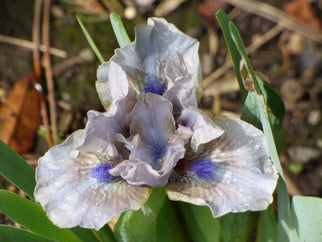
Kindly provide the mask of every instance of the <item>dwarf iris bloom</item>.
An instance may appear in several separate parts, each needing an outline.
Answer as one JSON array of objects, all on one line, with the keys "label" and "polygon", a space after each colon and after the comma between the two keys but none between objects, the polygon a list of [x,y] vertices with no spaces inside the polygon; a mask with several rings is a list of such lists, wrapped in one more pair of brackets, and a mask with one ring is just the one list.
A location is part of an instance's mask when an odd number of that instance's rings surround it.
[{"label": "dwarf iris bloom", "polygon": [[220,216],[230,212],[239,212],[249,210],[264,210],[272,201],[272,196],[277,180],[277,173],[269,158],[263,133],[251,125],[237,119],[225,117],[218,117],[213,121],[202,113],[197,107],[197,103],[201,96],[201,74],[198,53],[198,42],[184,34],[163,19],[151,18],[146,26],[137,26],[136,31],[136,38],[134,42],[118,50],[112,58],[98,68],[96,88],[103,106],[108,110],[103,113],[89,110],[86,128],[75,132],[64,142],[50,149],[39,161],[36,173],[36,181],[35,198],[42,206],[51,220],[60,227],[73,227],[78,225],[82,227],[99,229],[117,214],[127,210],[137,210],[146,202],[152,187],[165,187],[170,199],[209,206],[214,217]]}]

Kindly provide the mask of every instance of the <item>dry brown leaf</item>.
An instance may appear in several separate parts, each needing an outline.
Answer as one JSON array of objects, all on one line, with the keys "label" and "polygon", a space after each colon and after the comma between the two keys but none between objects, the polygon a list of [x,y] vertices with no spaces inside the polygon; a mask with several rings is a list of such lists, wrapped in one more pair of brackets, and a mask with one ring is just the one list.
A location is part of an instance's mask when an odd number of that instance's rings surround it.
[{"label": "dry brown leaf", "polygon": [[318,32],[322,32],[322,24],[320,20],[315,16],[312,6],[312,2],[305,0],[293,0],[285,5],[284,7],[286,12],[294,17],[300,22],[305,25],[309,28],[313,30]]},{"label": "dry brown leaf", "polygon": [[222,2],[224,1],[216,0],[207,0],[203,2],[198,6],[198,12],[210,22],[216,22],[215,13],[220,9],[224,9],[225,11],[228,7],[227,3]]},{"label": "dry brown leaf", "polygon": [[90,11],[94,13],[95,14],[100,14],[105,12],[106,11],[100,1],[96,0],[76,0],[75,3],[80,6],[84,7],[85,9]]},{"label": "dry brown leaf", "polygon": [[20,80],[13,85],[7,97],[5,102],[0,105],[0,139],[7,144],[18,153],[22,154],[28,151],[32,146],[35,132],[41,123],[40,104],[41,96],[35,88],[34,83],[35,78],[32,72],[28,76]]}]

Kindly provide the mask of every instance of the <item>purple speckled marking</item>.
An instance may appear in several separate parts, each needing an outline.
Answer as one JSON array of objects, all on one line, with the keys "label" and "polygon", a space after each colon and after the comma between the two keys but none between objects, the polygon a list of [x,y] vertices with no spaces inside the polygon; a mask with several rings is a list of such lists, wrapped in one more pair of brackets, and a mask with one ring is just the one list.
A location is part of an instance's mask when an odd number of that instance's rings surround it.
[{"label": "purple speckled marking", "polygon": [[211,160],[207,159],[197,159],[192,162],[187,171],[189,175],[195,175],[199,178],[204,179],[208,181],[210,181],[214,179],[214,175],[216,166]]},{"label": "purple speckled marking", "polygon": [[108,182],[115,177],[109,173],[109,170],[113,168],[116,165],[112,164],[98,164],[96,167],[92,168],[90,172],[91,176],[92,177],[97,179],[101,182]]},{"label": "purple speckled marking", "polygon": [[162,82],[156,80],[152,80],[148,79],[145,84],[145,92],[150,92],[155,94],[162,95],[164,91],[165,84]]}]

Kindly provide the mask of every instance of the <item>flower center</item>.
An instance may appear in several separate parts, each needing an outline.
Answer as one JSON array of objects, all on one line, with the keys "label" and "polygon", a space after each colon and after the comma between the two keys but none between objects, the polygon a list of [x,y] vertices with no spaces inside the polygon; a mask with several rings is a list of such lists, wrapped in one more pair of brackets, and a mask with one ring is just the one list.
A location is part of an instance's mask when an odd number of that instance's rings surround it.
[{"label": "flower center", "polygon": [[198,159],[191,162],[191,163],[187,168],[187,173],[190,175],[195,175],[199,178],[204,179],[208,181],[210,181],[214,179],[214,174],[216,165],[210,160],[208,159]]},{"label": "flower center", "polygon": [[98,179],[101,182],[108,182],[115,177],[109,173],[109,170],[115,166],[115,164],[98,164],[97,166],[92,168],[90,172],[91,177],[94,178]]},{"label": "flower center", "polygon": [[145,84],[145,92],[150,92],[155,94],[162,95],[164,91],[165,84],[162,82],[156,80],[152,80],[148,78]]}]

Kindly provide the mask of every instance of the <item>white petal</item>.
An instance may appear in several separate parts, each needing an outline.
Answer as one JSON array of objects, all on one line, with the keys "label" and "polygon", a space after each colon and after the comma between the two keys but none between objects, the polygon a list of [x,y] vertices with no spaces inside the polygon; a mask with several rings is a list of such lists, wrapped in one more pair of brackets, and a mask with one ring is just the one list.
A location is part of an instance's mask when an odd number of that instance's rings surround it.
[{"label": "white petal", "polygon": [[221,117],[216,120],[216,124],[224,129],[225,133],[217,139],[209,147],[209,151],[199,154],[198,159],[210,160],[214,163],[213,179],[211,180],[193,175],[189,171],[189,167],[183,163],[188,162],[195,162],[197,158],[191,158],[185,157],[185,161],[179,161],[175,171],[170,178],[168,186],[166,187],[169,198],[173,200],[178,200],[192,203],[198,205],[206,205],[210,207],[214,217],[218,217],[230,212],[242,212],[248,210],[256,211],[266,209],[273,199],[272,194],[275,188],[278,177],[277,173],[272,163],[269,159],[268,152],[265,141],[264,134],[253,126],[240,120],[226,117]]},{"label": "white petal", "polygon": [[[160,187],[165,185],[171,172],[172,168],[176,165],[177,161],[183,157],[185,151],[183,140],[175,134],[175,126],[172,114],[172,106],[170,102],[161,96],[156,94],[148,93],[140,96],[139,100],[132,112],[130,130],[131,135],[139,135],[139,137],[133,140],[132,148],[134,147],[128,161],[124,162],[118,168],[114,167],[119,171],[114,175],[120,175],[132,185],[144,184],[155,187]],[[151,168],[158,172],[150,172]]]},{"label": "white petal", "polygon": [[88,121],[86,125],[83,139],[78,150],[85,152],[95,152],[99,153],[104,154],[112,158],[116,158],[117,148],[115,142],[115,138],[117,133],[128,135],[128,133],[130,118],[129,116],[137,99],[135,93],[133,93],[133,90],[130,90],[126,97],[122,99],[115,100],[108,111],[104,113],[102,113],[95,111],[88,111]]},{"label": "white petal", "polygon": [[184,125],[189,127],[193,130],[193,134],[191,140],[191,147],[194,152],[202,152],[204,148],[203,145],[221,136],[224,132],[222,128],[214,123],[196,107],[190,106],[190,107],[183,109],[179,119],[178,120],[179,123],[184,123]]},{"label": "white petal", "polygon": [[[165,84],[165,88],[174,84],[180,76],[183,78],[189,76],[189,88],[195,87],[197,98],[200,99],[202,92],[202,84],[201,71],[198,53],[198,49],[199,45],[197,41],[181,32],[174,25],[167,23],[164,19],[154,18],[148,20],[148,25],[136,26],[136,38],[134,42],[122,48],[115,51],[115,54],[108,63],[105,63],[100,66],[97,73],[98,79],[96,87],[103,105],[107,108],[115,98],[121,96],[126,92],[128,87],[141,94],[145,89],[145,84],[147,80],[158,81]],[[112,63],[115,63],[121,67],[122,71],[117,68],[113,68]],[[119,85],[120,87],[113,86]]]},{"label": "white petal", "polygon": [[175,129],[175,125],[174,120],[172,114],[172,106],[170,102],[164,98],[156,94],[148,93],[141,95],[131,114],[131,118],[130,131],[131,135],[139,134],[141,139],[146,143],[151,146],[155,148],[162,148],[167,145],[169,139],[169,135],[174,134]]},{"label": "white petal", "polygon": [[119,65],[112,61],[100,65],[97,71],[97,75],[98,79],[96,83],[96,89],[101,102],[105,109],[108,109],[111,104],[114,100],[123,98],[127,95],[129,87],[127,77],[125,73]]},{"label": "white petal", "polygon": [[131,186],[127,182],[120,178],[114,178],[108,182],[99,182],[98,179],[91,177],[90,173],[91,169],[101,162],[99,157],[94,154],[79,152],[74,148],[79,146],[84,132],[81,130],[75,132],[63,143],[50,149],[39,161],[39,165],[36,171],[36,176],[37,184],[35,190],[35,200],[40,203],[53,223],[62,228],[80,225],[82,227],[99,229],[117,214],[127,210],[138,210],[147,199],[150,189],[143,186]]}]

